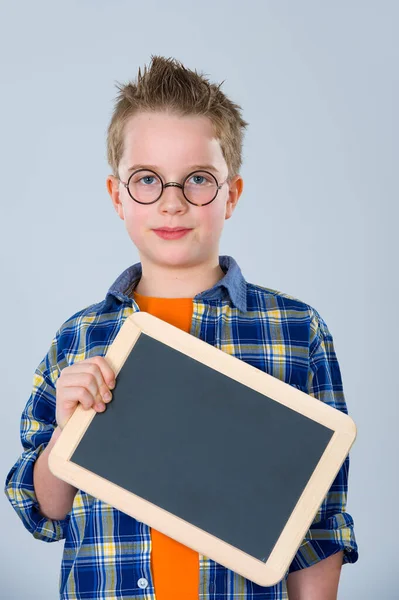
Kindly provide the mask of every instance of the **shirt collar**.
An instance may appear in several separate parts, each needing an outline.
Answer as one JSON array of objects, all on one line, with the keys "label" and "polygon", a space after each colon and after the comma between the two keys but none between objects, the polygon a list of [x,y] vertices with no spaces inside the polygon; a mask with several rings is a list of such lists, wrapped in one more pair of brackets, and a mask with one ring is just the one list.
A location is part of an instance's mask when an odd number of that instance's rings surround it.
[{"label": "shirt collar", "polygon": [[[247,284],[237,263],[232,256],[221,255],[219,258],[219,264],[225,274],[223,278],[216,283],[213,287],[196,295],[194,299],[209,300],[217,300],[230,299],[234,306],[243,312],[247,312]],[[127,268],[121,273],[108,290],[107,296],[112,295],[121,300],[127,300],[131,302],[133,295],[133,291],[137,285],[142,275],[142,266],[140,262]]]}]

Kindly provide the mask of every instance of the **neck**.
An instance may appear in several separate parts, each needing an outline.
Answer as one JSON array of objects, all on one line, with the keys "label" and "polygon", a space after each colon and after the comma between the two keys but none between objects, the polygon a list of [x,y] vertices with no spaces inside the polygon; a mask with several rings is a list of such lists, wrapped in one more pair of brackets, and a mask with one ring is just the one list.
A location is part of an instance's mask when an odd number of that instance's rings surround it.
[{"label": "neck", "polygon": [[219,264],[218,258],[202,263],[198,265],[181,267],[169,266],[158,264],[149,264],[146,260],[142,258],[142,276],[135,290],[139,294],[146,296],[162,298],[192,298],[204,291],[211,288],[225,275]]}]

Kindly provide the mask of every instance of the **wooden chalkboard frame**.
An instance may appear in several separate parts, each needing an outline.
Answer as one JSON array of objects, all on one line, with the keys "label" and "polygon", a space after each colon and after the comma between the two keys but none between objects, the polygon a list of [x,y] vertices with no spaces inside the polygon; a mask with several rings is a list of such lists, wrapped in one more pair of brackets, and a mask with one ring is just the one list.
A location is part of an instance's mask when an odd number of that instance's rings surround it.
[{"label": "wooden chalkboard frame", "polygon": [[262,562],[216,537],[123,488],[74,463],[70,459],[96,414],[94,409],[84,410],[80,403],[65,426],[49,456],[49,467],[54,475],[154,528],[172,538],[262,586],[274,585],[283,578],[316,514],[356,438],[356,425],[349,416],[315,398],[235,357],[230,355],[150,314],[142,311],[138,311],[126,318],[105,357],[117,376],[142,332],[270,398],[331,429],[334,433],[266,562]]}]

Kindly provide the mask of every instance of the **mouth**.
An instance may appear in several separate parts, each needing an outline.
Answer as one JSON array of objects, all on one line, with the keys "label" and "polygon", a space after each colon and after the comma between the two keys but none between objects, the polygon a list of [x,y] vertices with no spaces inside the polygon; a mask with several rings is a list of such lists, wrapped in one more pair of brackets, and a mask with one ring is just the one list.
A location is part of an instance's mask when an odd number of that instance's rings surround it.
[{"label": "mouth", "polygon": [[153,229],[154,233],[160,237],[164,239],[178,239],[188,234],[192,230],[185,228],[180,227],[172,228],[165,227],[163,228]]},{"label": "mouth", "polygon": [[164,231],[173,232],[178,231],[189,230],[189,228],[179,227],[163,227],[154,229],[156,231]]}]

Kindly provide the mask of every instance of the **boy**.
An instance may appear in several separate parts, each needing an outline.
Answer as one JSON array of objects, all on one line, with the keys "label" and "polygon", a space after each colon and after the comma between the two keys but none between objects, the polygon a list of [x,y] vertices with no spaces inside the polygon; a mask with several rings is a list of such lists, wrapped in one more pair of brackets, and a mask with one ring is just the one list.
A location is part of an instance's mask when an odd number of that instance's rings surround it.
[{"label": "boy", "polygon": [[[108,131],[108,159],[114,173],[107,178],[107,188],[114,205],[140,255],[140,262],[126,269],[109,289],[105,299],[74,314],[57,331],[48,352],[36,370],[31,395],[21,417],[21,435],[24,451],[7,476],[5,492],[27,529],[37,538],[49,542],[66,539],[60,577],[60,597],[67,599],[141,598],[162,600],[231,599],[282,599],[331,600],[336,598],[341,564],[358,560],[352,517],[345,512],[349,458],[345,461],[284,579],[273,587],[261,587],[53,476],[48,467],[47,456],[78,402],[99,411],[105,410],[116,377],[104,357],[127,315],[143,309],[347,413],[340,372],[330,332],[316,309],[286,294],[246,282],[234,258],[218,255],[219,242],[225,220],[231,217],[244,187],[240,174],[243,131],[248,124],[241,118],[240,107],[229,100],[218,87],[172,58],[152,57],[150,68],[138,73],[137,82],[121,87]],[[148,440],[151,444],[151,423],[146,423]]]}]

